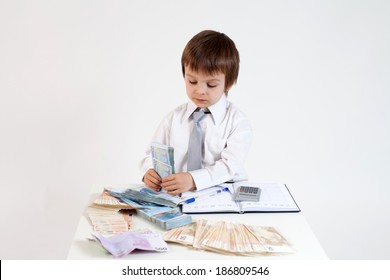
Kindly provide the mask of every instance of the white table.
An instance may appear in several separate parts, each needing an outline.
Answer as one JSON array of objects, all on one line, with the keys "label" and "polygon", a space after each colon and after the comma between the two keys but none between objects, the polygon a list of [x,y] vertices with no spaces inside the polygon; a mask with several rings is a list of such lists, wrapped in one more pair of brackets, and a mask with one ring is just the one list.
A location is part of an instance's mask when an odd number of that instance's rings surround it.
[{"label": "white table", "polygon": [[[225,255],[207,251],[195,250],[179,244],[168,243],[169,248],[169,252],[165,253],[150,252],[144,251],[134,251],[123,259],[134,259],[138,260],[143,259],[151,260],[158,259],[186,259],[203,260],[208,259],[212,260],[219,259],[265,259],[263,260],[285,259],[310,260],[327,259],[327,256],[306,221],[302,213],[246,213],[244,214],[196,214],[192,215],[193,220],[199,219],[218,220],[230,221],[253,225],[273,226],[289,241],[295,252],[290,254],[278,255],[239,256]],[[68,254],[68,259],[86,259],[90,260],[99,259],[114,259],[96,242],[91,242],[86,238],[91,238],[92,227],[90,222],[84,211],[81,217]],[[151,223],[133,214],[133,229],[143,229],[148,228],[154,231],[161,232],[165,232],[163,230]],[[103,186],[94,186],[91,192],[90,203],[103,191]]]}]

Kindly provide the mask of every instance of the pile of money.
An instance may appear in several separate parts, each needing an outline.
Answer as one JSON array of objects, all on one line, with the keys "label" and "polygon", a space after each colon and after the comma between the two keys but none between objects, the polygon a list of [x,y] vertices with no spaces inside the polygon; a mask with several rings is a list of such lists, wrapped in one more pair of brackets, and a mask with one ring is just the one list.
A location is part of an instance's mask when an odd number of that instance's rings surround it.
[{"label": "pile of money", "polygon": [[174,151],[173,147],[170,147],[162,144],[156,143],[152,143],[151,146],[151,152],[153,165],[154,169],[159,175],[162,178],[175,173],[174,166]]},{"label": "pile of money", "polygon": [[105,191],[96,198],[90,206],[88,206],[86,212],[91,221],[94,231],[103,233],[108,234],[112,234],[127,231],[131,229],[132,225],[132,217],[131,206],[110,195]]},{"label": "pile of money", "polygon": [[248,225],[223,221],[210,221],[202,219],[189,225],[171,230],[164,234],[164,241],[178,243],[198,249],[212,251],[223,254],[244,255],[269,254],[288,253],[292,253],[293,250],[284,237],[273,227],[258,226]]},{"label": "pile of money", "polygon": [[107,207],[93,206],[89,206],[86,211],[91,221],[94,231],[103,233],[108,234],[112,234],[127,231],[131,229],[132,225],[132,213],[128,211],[124,210],[120,210]]},{"label": "pile of money", "polygon": [[154,223],[165,230],[169,230],[175,228],[184,226],[192,223],[192,216],[188,215],[181,212],[179,207],[173,208],[165,206],[159,206],[157,205],[153,207],[151,206],[141,209],[137,209],[137,213],[142,217]]},{"label": "pile of money", "polygon": [[157,192],[144,186],[145,185],[140,185],[133,188],[121,189],[116,190],[114,189],[107,189],[108,193],[127,203],[131,204],[135,208],[143,208],[148,205],[152,205],[155,204],[172,207],[175,207],[187,200],[178,196],[174,196],[169,194],[164,191]]},{"label": "pile of money", "polygon": [[168,248],[167,244],[159,233],[156,233],[149,230],[135,232],[129,231],[117,234],[111,237],[106,237],[101,234],[97,233],[93,235],[107,251],[117,258],[126,256],[127,255],[136,249],[142,250],[162,252],[167,252]]},{"label": "pile of money", "polygon": [[124,202],[134,208],[139,215],[143,218],[166,230],[171,229],[189,224],[192,222],[192,217],[181,212],[179,207],[174,207],[186,199],[163,193],[157,193],[154,191],[142,186],[134,189],[126,189],[122,190],[106,189],[109,194]]}]

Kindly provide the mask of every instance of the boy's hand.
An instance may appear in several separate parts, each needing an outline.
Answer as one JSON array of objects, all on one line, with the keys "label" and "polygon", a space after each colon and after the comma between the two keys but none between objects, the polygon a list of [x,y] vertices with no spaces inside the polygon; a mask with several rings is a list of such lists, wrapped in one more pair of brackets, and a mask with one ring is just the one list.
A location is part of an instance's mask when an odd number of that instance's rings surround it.
[{"label": "boy's hand", "polygon": [[143,181],[147,187],[155,191],[160,191],[161,189],[161,185],[162,181],[160,177],[157,172],[153,169],[149,169],[145,174],[143,180]]},{"label": "boy's hand", "polygon": [[167,193],[173,195],[177,195],[184,192],[192,190],[195,190],[195,183],[193,179],[191,174],[187,172],[181,172],[183,173],[178,173],[167,176],[163,178],[161,186],[164,188]]}]

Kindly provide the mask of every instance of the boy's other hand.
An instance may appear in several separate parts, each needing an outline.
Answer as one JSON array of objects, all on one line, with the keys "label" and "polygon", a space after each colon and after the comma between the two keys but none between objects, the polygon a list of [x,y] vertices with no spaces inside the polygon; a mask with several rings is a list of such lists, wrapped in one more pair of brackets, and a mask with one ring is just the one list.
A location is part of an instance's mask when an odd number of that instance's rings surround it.
[{"label": "boy's other hand", "polygon": [[149,169],[145,174],[143,180],[143,181],[147,187],[155,191],[160,191],[161,189],[161,185],[162,181],[160,177],[157,172],[153,169]]},{"label": "boy's other hand", "polygon": [[173,195],[177,195],[187,191],[194,190],[195,188],[195,183],[193,179],[191,174],[187,172],[181,172],[183,173],[178,173],[167,176],[166,177],[162,179],[162,183],[161,185],[167,193]]}]

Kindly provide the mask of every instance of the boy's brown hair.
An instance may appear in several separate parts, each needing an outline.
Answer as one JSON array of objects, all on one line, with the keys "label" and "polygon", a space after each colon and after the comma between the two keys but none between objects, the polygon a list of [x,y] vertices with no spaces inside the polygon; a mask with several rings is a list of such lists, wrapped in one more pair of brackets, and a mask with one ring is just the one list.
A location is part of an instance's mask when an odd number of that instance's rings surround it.
[{"label": "boy's brown hair", "polygon": [[225,85],[224,89],[226,95],[231,86],[237,82],[239,70],[239,53],[233,41],[226,35],[222,33],[210,30],[205,30],[195,35],[190,41],[189,41],[184,49],[181,60],[183,77],[185,74],[185,66],[189,66],[192,70],[206,73],[212,75],[220,72],[225,74]]}]

